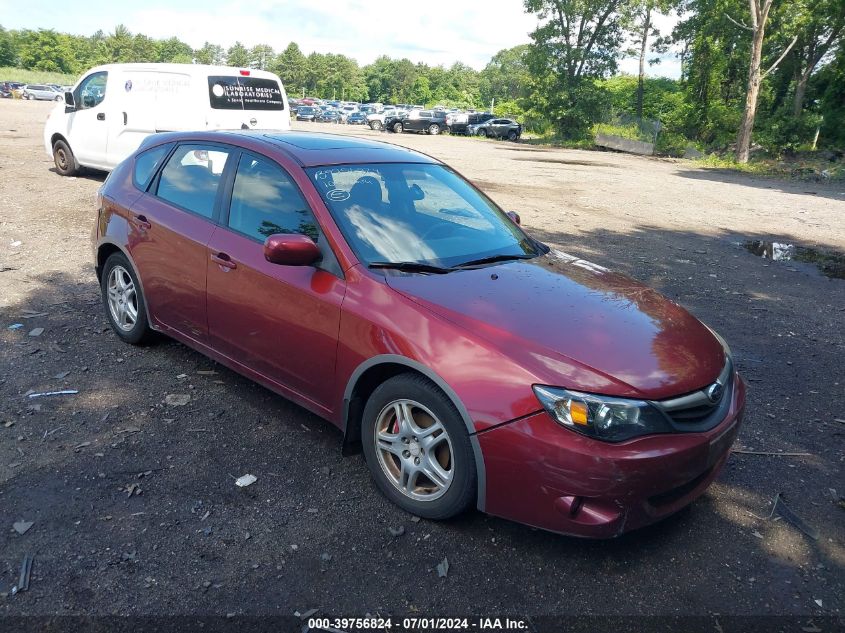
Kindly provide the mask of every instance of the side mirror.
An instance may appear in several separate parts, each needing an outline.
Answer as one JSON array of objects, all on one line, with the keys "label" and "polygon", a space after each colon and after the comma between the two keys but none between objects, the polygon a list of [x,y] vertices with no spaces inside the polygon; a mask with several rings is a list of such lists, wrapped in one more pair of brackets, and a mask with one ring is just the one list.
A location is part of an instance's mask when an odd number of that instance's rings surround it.
[{"label": "side mirror", "polygon": [[67,90],[64,94],[64,101],[66,106],[71,107],[75,107],[75,103],[73,95],[73,93]]},{"label": "side mirror", "polygon": [[267,261],[274,264],[290,266],[308,266],[314,264],[321,256],[320,250],[316,243],[306,235],[298,234],[273,234],[266,239],[264,245],[264,256]]},{"label": "side mirror", "polygon": [[513,211],[509,211],[505,214],[516,224],[521,226],[521,218],[519,214]]}]

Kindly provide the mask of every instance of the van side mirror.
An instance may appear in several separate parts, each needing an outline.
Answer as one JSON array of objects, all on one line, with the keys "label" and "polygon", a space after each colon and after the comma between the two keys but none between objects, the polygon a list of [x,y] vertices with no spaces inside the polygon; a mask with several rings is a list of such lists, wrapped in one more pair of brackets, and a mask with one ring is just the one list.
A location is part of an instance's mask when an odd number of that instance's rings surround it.
[{"label": "van side mirror", "polygon": [[75,111],[76,107],[74,97],[72,92],[66,91],[64,94],[65,111],[66,113]]},{"label": "van side mirror", "polygon": [[275,234],[268,237],[264,243],[264,256],[267,261],[274,264],[290,266],[308,266],[313,264],[322,257],[320,250],[316,243],[308,236],[300,234]]}]

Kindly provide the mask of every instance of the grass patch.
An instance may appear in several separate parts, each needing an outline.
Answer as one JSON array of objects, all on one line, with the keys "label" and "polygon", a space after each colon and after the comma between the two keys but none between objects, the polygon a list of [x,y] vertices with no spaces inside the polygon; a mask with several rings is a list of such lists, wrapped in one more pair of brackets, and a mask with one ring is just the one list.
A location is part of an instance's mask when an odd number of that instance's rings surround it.
[{"label": "grass patch", "polygon": [[60,73],[29,70],[11,67],[0,67],[0,81],[13,81],[28,84],[42,84],[53,83],[61,85],[73,85],[79,77],[72,75]]},{"label": "grass patch", "polygon": [[705,168],[729,170],[756,176],[817,182],[840,182],[845,181],[845,162],[832,163],[821,156],[804,156],[800,158],[779,160],[767,158],[754,159],[744,164],[738,163],[732,155],[722,156],[711,154],[703,158],[694,161],[696,165]]}]

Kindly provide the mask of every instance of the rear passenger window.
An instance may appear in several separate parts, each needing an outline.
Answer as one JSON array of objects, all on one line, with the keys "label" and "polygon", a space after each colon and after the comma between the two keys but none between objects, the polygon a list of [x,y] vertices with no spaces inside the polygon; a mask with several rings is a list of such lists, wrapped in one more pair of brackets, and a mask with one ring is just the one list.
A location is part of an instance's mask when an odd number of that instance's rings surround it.
[{"label": "rear passenger window", "polygon": [[133,178],[135,186],[140,190],[145,191],[157,168],[171,147],[173,145],[164,145],[144,152],[136,157]]},{"label": "rear passenger window", "polygon": [[179,146],[161,172],[156,194],[161,198],[180,207],[208,218],[212,218],[217,193],[222,174],[230,153],[215,146],[205,146],[197,144]]},{"label": "rear passenger window", "polygon": [[316,242],[320,236],[315,218],[296,186],[286,172],[272,161],[246,155],[241,156],[234,184],[228,222],[230,228],[262,242],[272,234],[305,234]]}]

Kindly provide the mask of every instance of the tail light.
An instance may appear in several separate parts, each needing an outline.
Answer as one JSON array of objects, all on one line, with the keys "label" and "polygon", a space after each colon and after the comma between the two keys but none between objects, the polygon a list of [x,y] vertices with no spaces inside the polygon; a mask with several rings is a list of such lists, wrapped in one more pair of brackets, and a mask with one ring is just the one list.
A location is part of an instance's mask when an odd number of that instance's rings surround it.
[{"label": "tail light", "polygon": [[245,69],[241,69],[239,72],[241,76],[250,76],[250,70]]}]

